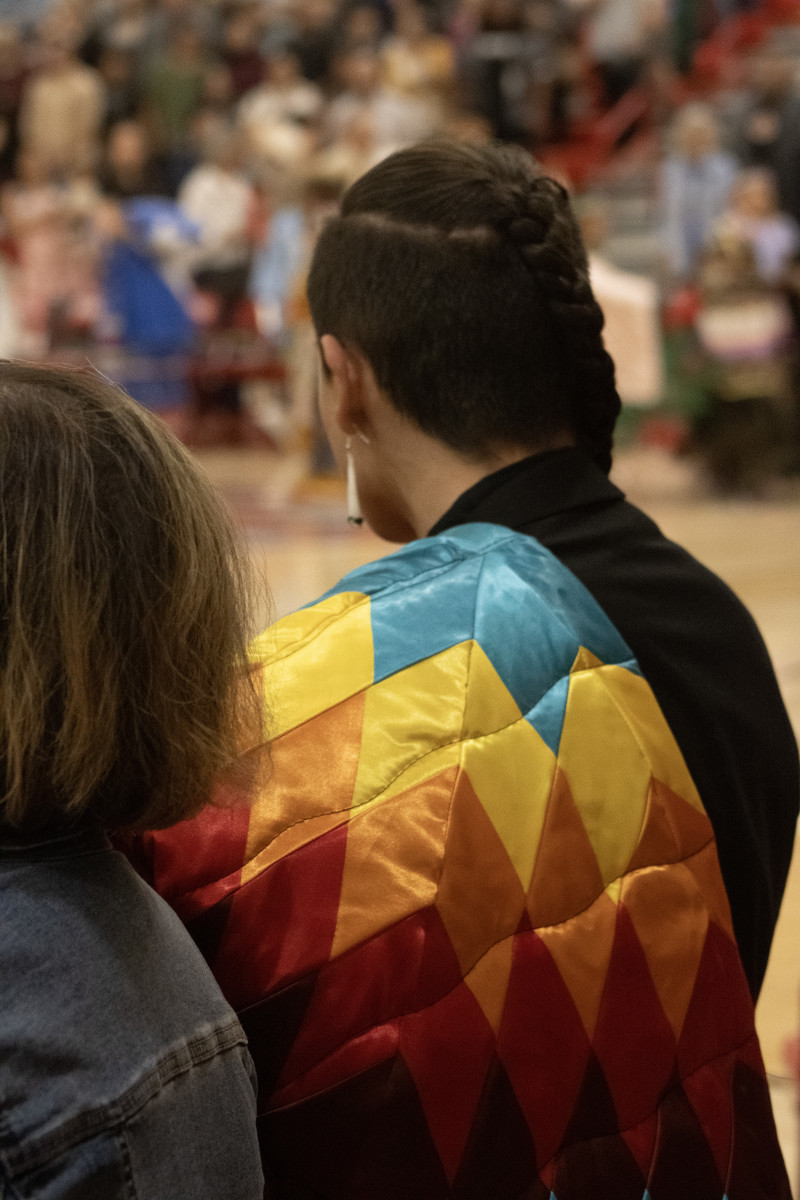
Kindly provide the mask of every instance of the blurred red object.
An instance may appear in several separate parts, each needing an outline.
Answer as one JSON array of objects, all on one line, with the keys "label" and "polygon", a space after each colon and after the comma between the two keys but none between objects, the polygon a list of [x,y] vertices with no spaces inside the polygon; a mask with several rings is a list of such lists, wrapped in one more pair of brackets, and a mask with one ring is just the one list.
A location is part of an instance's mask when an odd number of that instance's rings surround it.
[{"label": "blurred red object", "polygon": [[[722,23],[695,51],[693,62],[693,74],[697,85],[708,87],[720,82],[730,59],[761,42],[771,26],[777,20],[785,19],[785,14],[779,18],[774,6],[767,4],[760,11],[740,14]],[[800,16],[800,3],[796,0],[780,0],[793,9],[795,17]]]},{"label": "blurred red object", "polygon": [[693,326],[700,310],[701,302],[698,290],[691,286],[686,286],[675,292],[667,299],[662,310],[662,324],[664,329],[668,331],[688,328]]},{"label": "blurred red object", "polygon": [[784,1060],[793,1077],[796,1082],[800,1083],[800,1036],[796,1035],[789,1038],[784,1042],[783,1049]]},{"label": "blurred red object", "polygon": [[641,446],[654,447],[676,454],[680,452],[686,447],[689,436],[689,429],[685,418],[675,413],[644,418],[637,434],[637,441]]}]

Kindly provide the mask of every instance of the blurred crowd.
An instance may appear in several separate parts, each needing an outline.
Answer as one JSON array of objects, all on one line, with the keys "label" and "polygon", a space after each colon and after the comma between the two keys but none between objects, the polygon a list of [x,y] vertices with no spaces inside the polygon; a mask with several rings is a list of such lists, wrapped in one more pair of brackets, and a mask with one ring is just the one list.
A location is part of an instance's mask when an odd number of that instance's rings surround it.
[{"label": "blurred crowd", "polygon": [[[765,391],[774,407],[790,408],[796,391],[793,366],[800,248],[800,100],[796,92],[795,65],[783,52],[757,50],[737,61],[702,104],[691,85],[692,52],[703,37],[754,6],[748,0],[0,0],[0,353],[7,356],[63,357],[70,347],[126,350],[129,375],[121,380],[145,401],[163,405],[185,400],[188,388],[195,408],[240,418],[242,384],[256,379],[261,387],[260,427],[278,441],[288,429],[307,439],[313,426],[312,334],[304,299],[304,272],[316,231],[347,185],[393,149],[438,134],[479,142],[495,138],[521,143],[547,162],[549,150],[639,98],[613,138],[620,145],[646,129],[662,163],[654,203],[659,205],[663,244],[655,284],[616,274],[600,252],[602,239],[587,213],[587,238],[597,249],[592,268],[611,312],[645,313],[637,326],[640,357],[651,361],[627,389],[633,402],[653,402],[664,389],[659,324],[665,302],[667,334],[692,329],[675,362],[696,380],[698,355],[715,370],[709,394],[747,398]],[[288,379],[276,404],[271,381]],[[129,363],[139,356],[140,379]]]},{"label": "blurred crowd", "polygon": [[694,432],[697,445],[706,451],[712,476],[725,489],[756,487],[772,474],[798,470],[800,372],[797,353],[800,339],[800,107],[796,61],[773,41],[732,64],[731,79],[705,102],[688,102],[676,113],[669,128],[660,173],[660,210],[663,238],[664,327],[673,358],[675,381],[683,391],[701,391]]}]

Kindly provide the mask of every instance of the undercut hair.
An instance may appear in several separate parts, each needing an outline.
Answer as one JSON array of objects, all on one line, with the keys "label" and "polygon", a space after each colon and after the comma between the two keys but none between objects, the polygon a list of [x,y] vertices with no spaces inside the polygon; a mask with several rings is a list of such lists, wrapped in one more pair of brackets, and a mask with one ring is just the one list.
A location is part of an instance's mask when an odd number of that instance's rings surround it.
[{"label": "undercut hair", "polygon": [[94,373],[0,362],[0,825],[25,834],[43,829],[79,826],[88,819],[114,830],[164,827],[190,816],[209,800],[215,780],[239,771],[239,750],[258,718],[259,700],[246,666],[250,606],[249,565],[222,503],[198,466],[160,420]]},{"label": "undercut hair", "polygon": [[317,244],[307,285],[310,307],[317,335],[331,334],[364,355],[390,401],[424,430],[463,454],[477,456],[496,445],[524,445],[536,450],[566,432],[606,471],[610,470],[613,430],[620,408],[613,363],[602,341],[603,316],[590,287],[586,253],[565,189],[542,173],[522,149],[429,142],[395,153],[370,170],[346,191],[339,214],[326,225]]}]

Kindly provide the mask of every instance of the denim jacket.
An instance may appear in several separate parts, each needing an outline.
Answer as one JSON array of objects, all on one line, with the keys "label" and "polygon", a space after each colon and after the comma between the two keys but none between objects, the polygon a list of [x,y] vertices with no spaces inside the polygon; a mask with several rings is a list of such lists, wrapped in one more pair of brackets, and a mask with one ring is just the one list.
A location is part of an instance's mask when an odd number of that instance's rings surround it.
[{"label": "denim jacket", "polygon": [[97,831],[29,846],[0,843],[0,1200],[261,1200],[263,1185],[255,1127],[255,1083],[244,1034],[179,920]]}]

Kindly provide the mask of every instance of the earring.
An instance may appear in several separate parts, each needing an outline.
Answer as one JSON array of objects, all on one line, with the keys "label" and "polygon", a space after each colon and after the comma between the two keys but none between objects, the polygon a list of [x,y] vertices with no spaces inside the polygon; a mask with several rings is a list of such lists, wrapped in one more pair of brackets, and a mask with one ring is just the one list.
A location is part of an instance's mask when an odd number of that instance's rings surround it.
[{"label": "earring", "polygon": [[347,475],[347,520],[349,524],[359,525],[363,523],[358,494],[354,460],[351,445],[351,438],[347,436],[345,442],[346,465]]}]

